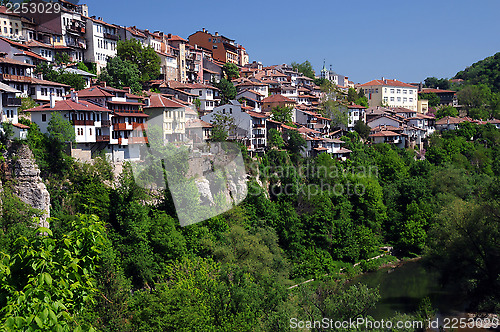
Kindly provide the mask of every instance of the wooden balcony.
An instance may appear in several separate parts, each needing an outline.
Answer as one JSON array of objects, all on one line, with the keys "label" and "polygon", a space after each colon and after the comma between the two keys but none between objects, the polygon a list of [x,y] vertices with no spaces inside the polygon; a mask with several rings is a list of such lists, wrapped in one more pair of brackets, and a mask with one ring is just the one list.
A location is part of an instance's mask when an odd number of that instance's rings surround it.
[{"label": "wooden balcony", "polygon": [[96,137],[96,142],[109,142],[110,140],[110,136],[108,135],[99,135],[97,136]]},{"label": "wooden balcony", "polygon": [[146,137],[129,137],[128,140],[129,144],[144,144],[148,143],[148,138]]},{"label": "wooden balcony", "polygon": [[256,128],[265,128],[265,124],[254,124],[253,127]]},{"label": "wooden balcony", "polygon": [[132,125],[133,130],[139,129],[142,130],[147,130],[148,128],[148,127],[147,123],[135,123],[135,121]]},{"label": "wooden balcony", "polygon": [[27,83],[31,82],[31,78],[27,76],[14,75],[8,74],[1,74],[1,76],[2,80],[20,82]]},{"label": "wooden balcony", "polygon": [[117,131],[118,130],[132,130],[132,125],[128,123],[114,123],[113,126],[113,130]]},{"label": "wooden balcony", "polygon": [[22,100],[21,102],[21,98],[10,98],[5,95],[3,95],[2,98],[2,106],[6,107],[13,106],[17,107],[21,106]]},{"label": "wooden balcony", "polygon": [[79,126],[83,125],[88,126],[94,126],[94,120],[73,120],[72,123],[73,125],[77,125]]}]

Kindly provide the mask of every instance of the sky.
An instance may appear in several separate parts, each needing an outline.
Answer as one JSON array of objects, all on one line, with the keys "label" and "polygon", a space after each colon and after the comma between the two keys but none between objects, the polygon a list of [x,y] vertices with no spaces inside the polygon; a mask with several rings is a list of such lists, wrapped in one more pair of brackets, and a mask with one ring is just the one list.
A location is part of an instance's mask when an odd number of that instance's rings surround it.
[{"label": "sky", "polygon": [[139,1],[123,0],[79,0],[89,6],[89,15],[95,15],[110,23],[175,34],[187,39],[189,35],[204,28],[213,33],[217,32],[234,40],[245,47],[252,61],[259,61],[265,65],[310,61],[318,76],[325,60],[327,67],[357,83],[363,83],[383,77],[408,82],[420,82],[430,76],[451,78],[459,71],[476,62],[500,51],[500,0],[465,1],[461,0],[422,0],[418,1],[392,0],[333,0],[329,1],[219,0],[204,1],[146,0]]}]

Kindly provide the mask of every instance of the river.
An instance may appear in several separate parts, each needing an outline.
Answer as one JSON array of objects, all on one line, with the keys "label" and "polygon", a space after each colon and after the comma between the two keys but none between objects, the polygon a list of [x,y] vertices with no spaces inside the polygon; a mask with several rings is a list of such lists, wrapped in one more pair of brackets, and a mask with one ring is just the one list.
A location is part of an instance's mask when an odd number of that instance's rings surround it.
[{"label": "river", "polygon": [[[367,273],[357,277],[351,282],[356,283],[363,283],[371,287],[379,287],[381,298],[376,307],[368,313],[376,319],[386,319],[394,316],[396,312],[412,314],[417,310],[420,303],[425,297],[429,298],[436,312],[436,316],[441,322],[446,317],[463,317],[467,306],[466,297],[461,291],[450,286],[441,285],[439,281],[439,273],[425,268],[421,260],[405,262],[402,266],[395,268],[383,268],[374,272]],[[467,331],[473,331],[476,329],[467,329]],[[462,329],[456,329],[453,331],[459,331]]]}]

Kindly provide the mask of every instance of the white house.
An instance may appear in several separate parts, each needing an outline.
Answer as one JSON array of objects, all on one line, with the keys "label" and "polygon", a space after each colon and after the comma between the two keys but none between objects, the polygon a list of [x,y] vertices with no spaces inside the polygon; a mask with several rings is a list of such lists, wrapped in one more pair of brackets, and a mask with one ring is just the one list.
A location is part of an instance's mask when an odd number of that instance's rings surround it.
[{"label": "white house", "polygon": [[418,87],[396,80],[391,80],[383,78],[380,80],[373,80],[359,86],[358,88],[363,90],[364,94],[368,99],[369,107],[385,106],[384,105],[391,107],[403,107],[417,112],[418,96]]},{"label": "white house", "polygon": [[118,28],[114,25],[105,22],[100,18],[96,18],[93,16],[86,21],[86,39],[88,42],[88,46],[85,52],[85,59],[89,62],[95,62],[97,65],[97,72],[100,73],[102,68],[106,67],[107,61],[108,59],[116,56],[117,52],[116,48],[119,37],[117,33]]}]

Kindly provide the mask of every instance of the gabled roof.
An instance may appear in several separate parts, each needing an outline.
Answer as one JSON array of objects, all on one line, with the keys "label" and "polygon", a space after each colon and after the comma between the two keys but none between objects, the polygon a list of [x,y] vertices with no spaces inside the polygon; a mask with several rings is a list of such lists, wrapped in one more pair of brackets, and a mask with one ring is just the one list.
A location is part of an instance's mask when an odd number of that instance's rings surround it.
[{"label": "gabled roof", "polygon": [[436,121],[436,125],[454,124],[458,124],[464,122],[471,122],[471,120],[470,118],[466,118],[454,117],[446,116]]},{"label": "gabled roof", "polygon": [[[8,43],[13,46],[26,50],[30,49],[29,48],[28,46],[11,40],[7,38],[0,36],[0,40],[2,40]],[[4,7],[5,6],[0,6],[0,8]],[[0,13],[1,15],[1,10]]]},{"label": "gabled roof", "polygon": [[29,129],[30,127],[26,125],[19,123],[13,123],[12,125],[18,128],[23,129]]},{"label": "gabled roof", "polygon": [[281,95],[279,94],[275,94],[277,95],[272,95],[263,99],[262,101],[263,103],[270,102],[268,103],[277,102],[283,102],[292,103],[296,103],[295,101],[291,99]]},{"label": "gabled roof", "polygon": [[418,113],[415,111],[407,108],[401,107],[394,107],[389,109],[396,113]]},{"label": "gabled roof", "polygon": [[21,52],[19,53],[14,54],[14,56],[23,55],[38,59],[38,60],[47,61],[49,61],[48,60],[34,52],[26,50],[21,50]]},{"label": "gabled roof", "polygon": [[134,26],[132,27],[126,27],[125,29],[133,35],[137,37],[144,38],[147,36]]},{"label": "gabled roof", "polygon": [[366,109],[366,107],[352,103],[348,105],[347,104],[347,108],[352,109]]},{"label": "gabled roof", "polygon": [[92,86],[92,87],[78,91],[78,96],[81,97],[113,97],[114,95],[104,90],[99,86]]},{"label": "gabled roof", "polygon": [[55,86],[69,88],[70,86],[65,84],[44,80],[32,77],[31,79],[31,83],[33,84],[46,85],[51,86]]},{"label": "gabled roof", "polygon": [[167,40],[176,41],[180,41],[185,42],[187,43],[188,41],[181,37],[177,35],[172,35],[166,39],[169,39]]},{"label": "gabled roof", "polygon": [[149,98],[150,102],[149,101],[149,106],[144,107],[145,109],[150,108],[181,108],[185,107],[185,106],[172,100],[167,98],[162,95],[157,93],[152,93]]},{"label": "gabled roof", "polygon": [[266,114],[260,113],[253,111],[248,110],[248,111],[245,112],[251,116],[251,117],[260,118],[267,118]]},{"label": "gabled roof", "polygon": [[360,87],[375,86],[390,86],[401,87],[412,88],[416,88],[415,86],[396,80],[384,79],[386,80],[373,80],[369,82],[360,85]]},{"label": "gabled roof", "polygon": [[396,133],[392,131],[379,131],[379,132],[372,134],[369,135],[369,137],[387,137],[400,136],[401,134]]},{"label": "gabled roof", "polygon": [[185,124],[185,128],[209,128],[213,127],[211,124],[204,121],[200,119],[190,119],[192,120],[188,120]]},{"label": "gabled roof", "polygon": [[418,93],[433,93],[437,94],[444,93],[456,93],[456,91],[450,90],[435,89],[431,88],[424,88]]},{"label": "gabled roof", "polygon": [[70,99],[65,100],[57,101],[55,103],[55,107],[53,108],[50,107],[50,103],[27,110],[26,111],[31,112],[46,111],[44,112],[59,111],[93,111],[110,112],[110,110],[106,108],[102,107],[86,101],[79,100],[77,103]]},{"label": "gabled roof", "polygon": [[28,64],[24,62],[10,58],[4,57],[0,57],[0,63],[4,63],[16,65],[27,67],[35,67],[34,65]]},{"label": "gabled roof", "polygon": [[10,86],[1,82],[0,83],[0,90],[5,92],[16,93],[20,93],[22,92],[16,89]]}]

